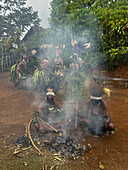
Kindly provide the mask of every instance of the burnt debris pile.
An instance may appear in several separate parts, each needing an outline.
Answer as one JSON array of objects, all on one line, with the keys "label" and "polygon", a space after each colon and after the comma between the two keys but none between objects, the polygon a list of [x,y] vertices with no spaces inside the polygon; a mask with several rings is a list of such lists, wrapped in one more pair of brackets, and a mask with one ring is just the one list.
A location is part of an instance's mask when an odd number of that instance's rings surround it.
[{"label": "burnt debris pile", "polygon": [[[65,156],[71,159],[77,160],[79,156],[81,156],[85,153],[95,147],[93,147],[89,144],[82,146],[79,144],[73,139],[69,137],[66,138],[62,136],[55,136],[49,139],[44,138],[43,136],[33,135],[32,134],[32,139],[35,144],[42,150],[41,148],[43,145],[43,150],[44,148],[54,154],[56,154],[61,155],[65,157]],[[15,144],[17,145],[19,144],[23,146],[21,147],[27,147],[33,144],[31,142],[29,139],[29,138],[24,135],[23,135],[16,140]]]},{"label": "burnt debris pile", "polygon": [[19,144],[23,146],[24,147],[28,147],[30,145],[30,141],[28,137],[29,136],[26,136],[25,134],[16,139],[16,142],[15,140],[14,144],[19,145]]},{"label": "burnt debris pile", "polygon": [[72,159],[76,159],[80,156],[92,149],[94,147],[90,147],[92,146],[88,144],[89,145],[84,146],[80,146],[80,144],[79,144],[73,139],[69,138],[65,139],[61,137],[55,137],[50,141],[44,141],[44,144],[45,148],[55,154],[56,153],[58,154],[67,156],[67,157]]}]

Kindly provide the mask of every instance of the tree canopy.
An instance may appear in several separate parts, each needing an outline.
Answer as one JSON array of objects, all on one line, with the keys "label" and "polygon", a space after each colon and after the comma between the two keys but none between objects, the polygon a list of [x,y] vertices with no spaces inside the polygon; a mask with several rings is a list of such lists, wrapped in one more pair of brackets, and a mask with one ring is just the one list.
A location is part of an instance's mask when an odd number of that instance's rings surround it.
[{"label": "tree canopy", "polygon": [[55,30],[59,29],[64,30],[64,27],[68,27],[71,31],[73,33],[73,37],[81,37],[85,40],[90,42],[91,44],[91,54],[93,50],[93,52],[92,56],[94,56],[96,52],[100,53],[105,54],[104,61],[109,66],[113,68],[119,64],[120,63],[126,64],[128,61],[128,43],[127,39],[128,35],[128,1],[126,0],[60,0],[53,0],[51,3],[52,10],[51,11],[51,16],[50,23],[51,27]]},{"label": "tree canopy", "polygon": [[32,25],[33,24],[39,24],[40,20],[38,17],[38,13],[34,11],[33,11],[32,7],[27,7],[26,4],[26,0],[2,0],[2,5],[0,5],[0,18],[1,22],[0,27],[0,37],[12,37],[17,34],[18,38],[19,37],[21,33],[25,31],[25,29]]}]

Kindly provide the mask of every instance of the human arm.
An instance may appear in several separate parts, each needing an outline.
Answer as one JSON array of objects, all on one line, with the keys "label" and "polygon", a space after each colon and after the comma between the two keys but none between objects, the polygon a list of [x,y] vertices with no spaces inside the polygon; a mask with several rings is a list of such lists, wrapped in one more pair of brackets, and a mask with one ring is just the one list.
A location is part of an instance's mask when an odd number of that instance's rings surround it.
[{"label": "human arm", "polygon": [[62,66],[63,66],[63,61],[61,57],[60,61]]},{"label": "human arm", "polygon": [[111,121],[111,119],[109,111],[107,105],[105,101],[101,101],[103,102],[103,107],[104,105],[103,109],[103,113],[106,118],[105,123],[110,123]]},{"label": "human arm", "polygon": [[26,65],[24,68],[25,72],[26,71],[30,74],[32,75],[33,73],[29,68],[28,69]]},{"label": "human arm", "polygon": [[21,72],[26,71],[30,73],[30,74],[34,74],[27,68],[27,65],[25,61],[24,60],[18,64],[17,69]]},{"label": "human arm", "polygon": [[44,115],[43,117],[42,111],[40,114],[37,110],[36,112],[36,116],[34,117],[36,117],[36,121],[35,126],[38,128],[39,132],[44,133],[46,131],[51,131],[51,129],[43,119]]}]

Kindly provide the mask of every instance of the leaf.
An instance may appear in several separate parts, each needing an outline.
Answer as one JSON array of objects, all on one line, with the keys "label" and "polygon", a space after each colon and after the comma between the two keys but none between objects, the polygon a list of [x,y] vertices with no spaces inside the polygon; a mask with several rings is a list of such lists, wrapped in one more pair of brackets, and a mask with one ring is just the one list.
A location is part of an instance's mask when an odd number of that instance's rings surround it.
[{"label": "leaf", "polygon": [[57,157],[54,158],[60,161],[61,161],[63,160]]},{"label": "leaf", "polygon": [[98,165],[100,169],[104,169],[104,167],[101,163],[100,161],[99,164],[100,165]]}]

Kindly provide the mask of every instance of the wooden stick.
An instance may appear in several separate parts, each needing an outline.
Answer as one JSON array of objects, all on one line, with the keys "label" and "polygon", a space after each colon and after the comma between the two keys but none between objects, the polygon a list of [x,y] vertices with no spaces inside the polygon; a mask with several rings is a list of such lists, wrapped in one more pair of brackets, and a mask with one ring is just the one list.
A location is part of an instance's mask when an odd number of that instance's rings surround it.
[{"label": "wooden stick", "polygon": [[36,145],[34,143],[31,136],[30,131],[30,127],[32,120],[33,119],[31,119],[28,125],[28,131],[27,129],[29,137],[29,138],[31,142],[34,147],[39,153],[43,155],[43,153],[39,150],[41,149],[38,149]]},{"label": "wooden stick", "polygon": [[16,148],[13,154],[15,155],[21,153],[21,152],[31,148],[31,146],[27,147],[29,148],[24,148],[21,150],[16,151],[18,150]]},{"label": "wooden stick", "polygon": [[44,120],[40,119],[41,121],[51,128],[58,133],[58,130],[54,128],[46,122]]}]

